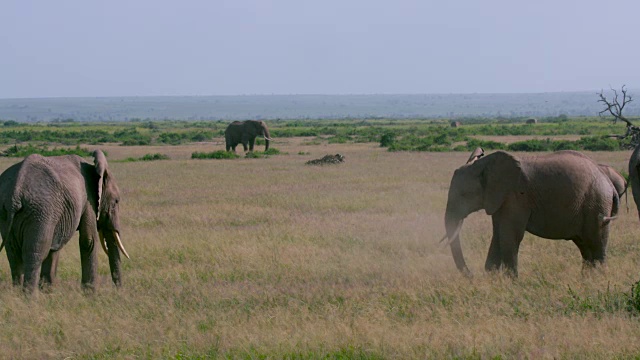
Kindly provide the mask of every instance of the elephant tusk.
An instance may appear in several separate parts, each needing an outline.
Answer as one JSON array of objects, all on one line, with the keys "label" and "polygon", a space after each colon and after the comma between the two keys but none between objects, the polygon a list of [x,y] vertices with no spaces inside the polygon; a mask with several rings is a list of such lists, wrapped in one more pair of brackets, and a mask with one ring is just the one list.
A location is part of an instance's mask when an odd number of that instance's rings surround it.
[{"label": "elephant tusk", "polygon": [[439,241],[439,243],[441,243],[447,239],[447,235],[445,232],[445,234]]},{"label": "elephant tusk", "polygon": [[272,141],[272,139],[265,136],[264,139],[270,141]]},{"label": "elephant tusk", "polygon": [[117,231],[114,231],[114,234],[116,238],[117,245],[121,252],[129,259],[131,259],[130,258],[127,252],[122,244],[121,240]]},{"label": "elephant tusk", "polygon": [[[447,246],[451,245],[451,244],[456,237],[458,237],[462,227],[462,224],[460,224],[455,231],[453,235],[454,236],[449,237],[449,240],[443,245]],[[441,242],[445,240],[447,237],[446,233],[445,235],[442,239]]]},{"label": "elephant tusk", "polygon": [[99,231],[99,233],[100,243],[106,255],[107,254],[108,256],[108,252],[105,239],[102,231]]}]

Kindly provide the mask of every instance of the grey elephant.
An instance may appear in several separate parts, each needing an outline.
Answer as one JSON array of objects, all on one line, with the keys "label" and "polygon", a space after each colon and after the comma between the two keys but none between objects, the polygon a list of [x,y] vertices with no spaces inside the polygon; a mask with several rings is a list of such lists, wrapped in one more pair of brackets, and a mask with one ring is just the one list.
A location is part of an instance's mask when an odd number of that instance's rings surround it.
[{"label": "grey elephant", "polygon": [[253,151],[254,147],[255,139],[258,135],[263,136],[265,140],[265,151],[269,150],[269,143],[271,140],[268,128],[264,121],[248,120],[246,121],[235,121],[229,124],[225,131],[226,151],[233,150],[235,153],[236,146],[241,143],[243,145],[244,151]]},{"label": "grey elephant", "polygon": [[470,276],[461,248],[460,233],[464,219],[471,213],[482,209],[492,217],[493,233],[484,269],[490,271],[504,268],[509,275],[517,276],[518,250],[525,231],[544,238],[572,240],[580,250],[584,265],[589,267],[605,261],[610,221],[616,217],[619,205],[618,195],[611,182],[595,162],[583,154],[573,151],[562,151],[521,160],[508,153],[500,151],[484,156],[484,152],[479,149],[473,154],[466,164],[455,171],[451,181],[445,215],[446,236],[442,239],[448,239],[457,269]]},{"label": "grey elephant", "polygon": [[2,237],[2,244],[6,249],[14,285],[22,285],[25,292],[32,292],[40,280],[41,285],[54,284],[60,250],[78,229],[79,233],[83,288],[93,289],[97,275],[97,240],[108,255],[112,279],[118,287],[122,282],[120,252],[129,257],[120,239],[119,203],[120,193],[114,177],[109,169],[105,155],[97,149],[94,153],[94,164],[87,163],[77,155],[46,157],[35,154],[10,167],[0,175],[0,233]]}]

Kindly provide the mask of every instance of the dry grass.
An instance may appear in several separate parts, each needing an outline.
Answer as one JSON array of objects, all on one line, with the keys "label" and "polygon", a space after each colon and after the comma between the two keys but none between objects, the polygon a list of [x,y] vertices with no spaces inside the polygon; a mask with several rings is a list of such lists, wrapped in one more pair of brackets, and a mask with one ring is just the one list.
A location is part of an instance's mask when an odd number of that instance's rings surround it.
[{"label": "dry grass", "polygon": [[[458,273],[448,250],[436,244],[443,232],[443,214],[451,172],[466,160],[467,153],[390,153],[371,144],[304,145],[304,139],[288,139],[273,145],[288,154],[265,159],[189,160],[191,152],[217,150],[221,145],[201,144],[176,147],[106,147],[123,195],[123,240],[133,259],[124,263],[125,286],[117,291],[110,282],[106,256],[100,255],[101,287],[90,297],[81,293],[78,243],[74,240],[62,250],[58,286],[50,293],[27,300],[11,286],[7,261],[0,261],[0,320],[0,358],[124,358],[257,357],[436,358],[448,357],[601,358],[640,355],[640,321],[625,310],[622,296],[638,278],[639,227],[636,211],[623,211],[612,230],[607,271],[582,276],[580,254],[571,242],[543,240],[527,234],[520,253],[520,278],[515,281],[481,272],[491,235],[490,218],[480,212],[467,219],[462,235],[465,254],[477,277],[469,281]],[[598,160],[623,170],[631,152],[589,154]],[[335,153],[345,154],[346,164],[318,167],[303,165],[308,160]],[[149,153],[167,153],[173,161],[122,163],[112,161]],[[1,170],[17,160],[1,159]]]}]

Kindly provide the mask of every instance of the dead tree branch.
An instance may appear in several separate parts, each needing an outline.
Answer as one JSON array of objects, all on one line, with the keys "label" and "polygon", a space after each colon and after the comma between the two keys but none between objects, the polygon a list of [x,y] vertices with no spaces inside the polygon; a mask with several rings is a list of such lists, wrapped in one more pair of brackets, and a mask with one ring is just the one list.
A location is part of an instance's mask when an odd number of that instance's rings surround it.
[{"label": "dead tree branch", "polygon": [[613,121],[615,124],[618,120],[623,121],[627,124],[627,127],[633,127],[633,124],[629,120],[624,117],[622,113],[625,106],[634,100],[627,94],[627,90],[623,84],[621,91],[622,95],[622,104],[619,100],[619,95],[617,91],[612,88],[614,95],[612,101],[609,101],[604,95],[602,90],[599,94],[600,99],[597,101],[603,103],[607,108],[599,112],[600,117],[601,116],[606,113],[608,113],[614,117]]},{"label": "dead tree branch", "polygon": [[599,116],[603,116],[605,114],[609,114],[613,116],[613,122],[622,121],[626,123],[626,131],[624,135],[608,135],[608,137],[612,137],[621,140],[631,136],[630,146],[634,147],[640,144],[640,127],[634,126],[623,114],[623,110],[627,104],[633,101],[630,95],[627,94],[627,90],[623,84],[621,89],[622,97],[621,103],[618,91],[612,88],[611,89],[613,93],[613,98],[611,101],[607,99],[602,91],[598,94],[600,98],[598,102],[604,103],[605,109],[599,112]]}]

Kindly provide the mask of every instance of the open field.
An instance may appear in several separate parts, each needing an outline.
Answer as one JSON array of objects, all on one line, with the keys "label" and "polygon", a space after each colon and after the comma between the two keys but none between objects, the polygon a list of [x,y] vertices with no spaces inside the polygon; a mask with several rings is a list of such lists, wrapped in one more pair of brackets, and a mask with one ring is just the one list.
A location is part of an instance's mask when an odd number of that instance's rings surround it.
[{"label": "open field", "polygon": [[[80,269],[77,239],[62,249],[58,284],[51,292],[28,300],[10,285],[10,270],[3,254],[0,263],[0,345],[2,358],[199,358],[203,357],[262,358],[491,358],[606,358],[640,356],[640,319],[625,308],[631,285],[639,280],[640,225],[633,200],[629,197],[629,212],[623,209],[612,227],[607,270],[581,275],[581,257],[573,242],[543,240],[527,234],[520,249],[519,280],[484,274],[482,270],[491,235],[491,220],[482,212],[471,215],[464,223],[462,238],[466,259],[476,276],[469,281],[457,272],[448,249],[436,243],[444,233],[443,216],[451,173],[467,159],[468,153],[388,152],[377,143],[313,144],[307,138],[279,138],[271,144],[285,154],[260,159],[190,160],[191,152],[222,150],[223,140],[178,146],[104,146],[122,193],[123,241],[132,258],[124,261],[124,286],[117,291],[111,283],[106,255],[100,254],[101,285],[95,295],[84,295],[80,289]],[[596,160],[624,171],[631,151],[587,153]],[[305,161],[336,153],[344,154],[346,163],[334,166],[316,167],[304,165]],[[117,162],[130,157],[140,157],[149,153],[167,154],[172,160],[144,162]],[[20,160],[0,157],[0,171]]]}]

